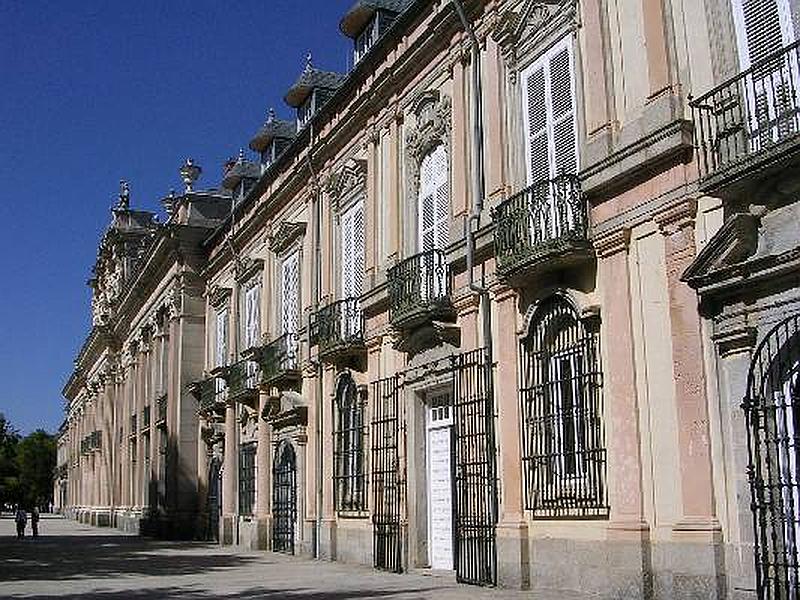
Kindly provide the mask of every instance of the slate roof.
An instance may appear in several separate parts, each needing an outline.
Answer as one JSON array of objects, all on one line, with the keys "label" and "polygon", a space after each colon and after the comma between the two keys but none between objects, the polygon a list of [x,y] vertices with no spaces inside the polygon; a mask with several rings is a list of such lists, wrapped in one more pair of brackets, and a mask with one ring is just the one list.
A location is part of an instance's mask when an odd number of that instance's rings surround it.
[{"label": "slate roof", "polygon": [[228,168],[224,172],[222,184],[226,189],[232,190],[240,183],[242,179],[251,179],[255,180],[259,178],[261,174],[261,169],[259,165],[248,160],[240,160],[235,162]]},{"label": "slate roof", "polygon": [[289,90],[284,98],[287,104],[295,108],[300,107],[314,88],[322,88],[332,90],[338,89],[346,78],[346,75],[334,72],[323,71],[307,65],[303,72],[295,83]]},{"label": "slate roof", "polygon": [[342,18],[339,25],[341,31],[349,37],[354,38],[358,36],[377,10],[382,10],[392,13],[400,13],[411,3],[410,0],[357,0],[355,3]]},{"label": "slate roof", "polygon": [[270,116],[254,136],[249,143],[249,147],[256,152],[261,152],[267,148],[274,138],[290,140],[294,138],[296,134],[296,125],[294,121],[289,121],[278,119]]}]

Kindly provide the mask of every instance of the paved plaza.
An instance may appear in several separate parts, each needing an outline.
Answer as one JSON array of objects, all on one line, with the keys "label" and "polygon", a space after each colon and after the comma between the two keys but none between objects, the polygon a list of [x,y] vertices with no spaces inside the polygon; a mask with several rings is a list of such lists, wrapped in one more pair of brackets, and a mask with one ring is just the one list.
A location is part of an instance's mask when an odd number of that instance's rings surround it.
[{"label": "paved plaza", "polygon": [[262,552],[235,552],[212,544],[156,541],[125,534],[106,528],[96,528],[57,518],[41,521],[41,538],[16,540],[12,520],[4,517],[0,522],[0,598],[99,600],[132,600],[158,598],[233,599],[341,600],[350,599],[431,599],[444,600],[463,598],[474,600],[531,598],[530,593],[482,589],[457,584],[452,577],[417,574],[387,574],[365,567],[310,560]]}]

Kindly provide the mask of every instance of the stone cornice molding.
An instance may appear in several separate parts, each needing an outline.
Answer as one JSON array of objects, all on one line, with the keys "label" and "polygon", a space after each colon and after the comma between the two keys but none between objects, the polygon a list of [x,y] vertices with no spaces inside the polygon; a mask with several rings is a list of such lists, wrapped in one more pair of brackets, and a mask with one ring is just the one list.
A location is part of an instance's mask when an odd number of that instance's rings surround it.
[{"label": "stone cornice molding", "polygon": [[593,240],[593,244],[599,258],[607,258],[615,254],[628,251],[631,237],[631,229],[626,227],[608,233]]},{"label": "stone cornice molding", "polygon": [[327,180],[326,190],[330,197],[332,210],[336,211],[339,210],[340,204],[356,191],[366,191],[367,166],[367,161],[359,158],[349,158],[343,165],[341,169],[331,175]]},{"label": "stone cornice molding", "polygon": [[244,284],[243,288],[248,289],[260,283],[260,279],[256,277],[259,272],[263,271],[264,264],[264,260],[260,258],[243,257],[237,262],[235,267],[236,271],[235,276],[236,281]]},{"label": "stone cornice molding", "polygon": [[411,105],[411,111],[416,117],[416,125],[407,127],[405,139],[406,145],[405,149],[407,173],[407,197],[412,200],[417,196],[419,184],[421,163],[427,154],[439,145],[444,145],[449,163],[451,155],[451,142],[452,110],[450,98],[442,95],[438,90],[428,90],[416,97]]},{"label": "stone cornice molding", "polygon": [[228,303],[232,293],[232,289],[229,287],[222,287],[215,284],[210,286],[207,292],[209,303],[215,310],[220,310],[224,305]]},{"label": "stone cornice molding", "polygon": [[717,346],[720,357],[725,358],[740,353],[751,353],[755,347],[757,339],[757,330],[753,327],[743,327],[735,330],[720,332],[712,335],[712,339]]},{"label": "stone cornice molding", "polygon": [[663,208],[652,217],[664,235],[671,235],[686,228],[694,228],[698,205],[696,198],[687,198],[677,204],[673,204]]}]

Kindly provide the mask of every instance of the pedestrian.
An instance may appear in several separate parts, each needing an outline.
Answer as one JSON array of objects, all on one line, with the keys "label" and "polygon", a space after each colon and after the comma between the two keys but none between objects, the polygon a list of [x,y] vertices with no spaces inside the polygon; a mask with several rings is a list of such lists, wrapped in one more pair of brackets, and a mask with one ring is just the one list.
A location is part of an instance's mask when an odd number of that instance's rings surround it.
[{"label": "pedestrian", "polygon": [[27,515],[25,511],[20,504],[18,506],[15,515],[15,520],[18,540],[24,538],[26,525],[27,521]]},{"label": "pedestrian", "polygon": [[38,530],[39,519],[40,517],[38,506],[34,506],[31,513],[31,518],[32,534],[34,538],[37,538],[39,533]]}]

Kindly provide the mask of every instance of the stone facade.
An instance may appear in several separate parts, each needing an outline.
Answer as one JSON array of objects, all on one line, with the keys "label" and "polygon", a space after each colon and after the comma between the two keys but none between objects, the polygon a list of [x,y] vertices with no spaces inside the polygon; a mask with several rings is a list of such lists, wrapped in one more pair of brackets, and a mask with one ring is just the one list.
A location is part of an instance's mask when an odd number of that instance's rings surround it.
[{"label": "stone facade", "polygon": [[[355,39],[357,64],[344,76],[307,65],[285,100],[297,113],[296,123],[269,117],[250,144],[261,164],[241,156],[227,165],[221,191],[172,198],[168,223],[159,226],[122,203],[103,242],[95,276],[94,325],[68,385],[68,511],[93,521],[186,535],[397,570],[452,568],[463,582],[599,597],[712,598],[756,597],[747,426],[741,405],[755,348],[775,324],[798,311],[798,208],[790,175],[799,125],[791,104],[735,154],[716,95],[735,74],[752,72],[737,45],[737,5],[724,0],[691,3],[511,0],[359,4],[343,20],[342,30]],[[147,370],[156,347],[168,348],[167,451],[162,459],[151,436],[151,478],[143,468],[142,436],[129,425],[148,403]],[[81,453],[80,441],[97,429],[105,445]],[[138,226],[132,238],[120,223],[125,214]],[[165,498],[148,496],[149,482],[163,489]],[[780,77],[796,77],[790,60]],[[130,244],[141,248],[130,267]]]}]

